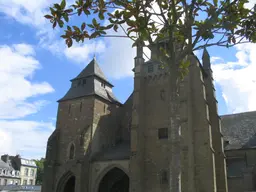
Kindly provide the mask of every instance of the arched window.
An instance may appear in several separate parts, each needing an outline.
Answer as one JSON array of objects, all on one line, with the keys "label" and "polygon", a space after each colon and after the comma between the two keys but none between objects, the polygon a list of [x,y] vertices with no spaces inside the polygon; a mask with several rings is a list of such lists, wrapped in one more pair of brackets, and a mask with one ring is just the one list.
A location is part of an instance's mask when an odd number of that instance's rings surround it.
[{"label": "arched window", "polygon": [[75,145],[73,143],[70,145],[69,152],[69,159],[74,159],[75,153]]}]

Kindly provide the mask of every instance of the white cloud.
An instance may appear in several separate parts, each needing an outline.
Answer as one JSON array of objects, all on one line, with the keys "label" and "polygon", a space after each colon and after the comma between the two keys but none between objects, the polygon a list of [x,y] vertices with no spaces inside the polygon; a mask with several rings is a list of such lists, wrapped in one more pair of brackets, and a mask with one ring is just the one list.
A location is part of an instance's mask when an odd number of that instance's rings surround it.
[{"label": "white cloud", "polygon": [[32,46],[27,44],[23,44],[25,43],[21,44],[17,44],[13,45],[13,46],[15,50],[16,51],[22,55],[26,56],[27,55],[34,55],[35,53],[35,52]]},{"label": "white cloud", "polygon": [[222,95],[227,104],[228,112],[231,113],[250,111],[256,110],[256,77],[255,73],[256,69],[256,54],[255,56],[256,44],[243,44],[235,47],[237,51],[236,55],[237,61],[235,62],[228,62],[224,63],[219,60],[212,66],[216,83],[220,85],[222,90]]},{"label": "white cloud", "polygon": [[[38,96],[53,92],[54,90],[48,82],[32,82],[33,78],[32,77],[35,71],[40,68],[40,63],[35,57],[35,52],[32,46],[28,44],[15,44],[11,46],[0,45],[0,107],[0,154],[6,153],[14,155],[18,153],[28,158],[40,158],[45,152],[45,148],[47,141],[47,139],[54,128],[52,122],[50,123],[39,122],[23,120],[16,120],[18,119],[37,112],[49,102],[35,98]],[[27,101],[33,97],[35,101],[31,102]]]},{"label": "white cloud", "polygon": [[66,47],[64,51],[65,56],[69,59],[73,60],[76,62],[80,63],[87,64],[88,60],[91,60],[90,56],[94,54],[102,54],[105,50],[106,49],[105,45],[103,41],[96,41],[98,42],[90,41],[91,42],[86,41],[89,43],[82,44],[80,45],[76,43],[72,47],[68,48]]},{"label": "white cloud", "polygon": [[10,46],[4,45],[0,46],[0,104],[1,109],[0,112],[0,119],[13,119],[27,116],[27,115],[38,112],[38,110],[47,102],[43,100],[39,100],[32,103],[27,101],[27,99],[33,97],[49,93],[54,91],[50,84],[46,82],[32,82],[27,79],[29,78],[31,79],[35,71],[40,68],[40,64],[38,60],[35,59],[34,55],[35,53],[33,47],[27,44],[17,44]]},{"label": "white cloud", "polygon": [[40,159],[45,152],[47,141],[48,138],[54,129],[53,123],[47,122],[24,121],[20,120],[8,121],[0,120],[0,154],[9,153],[7,154],[14,155],[19,154],[26,158],[33,158]]}]

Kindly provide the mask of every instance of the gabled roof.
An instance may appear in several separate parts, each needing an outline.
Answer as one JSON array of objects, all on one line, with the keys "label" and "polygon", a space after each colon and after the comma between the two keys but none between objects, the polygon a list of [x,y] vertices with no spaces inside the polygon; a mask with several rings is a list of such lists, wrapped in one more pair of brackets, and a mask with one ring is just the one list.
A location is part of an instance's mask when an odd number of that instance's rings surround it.
[{"label": "gabled roof", "polygon": [[256,148],[256,111],[251,111],[253,112],[248,112],[221,116],[221,118],[222,132],[224,136],[224,140],[228,142],[227,147],[226,145],[225,150],[240,149],[252,148]]},{"label": "gabled roof", "polygon": [[81,72],[78,76],[71,80],[72,81],[79,79],[84,78],[91,76],[95,76],[99,78],[107,83],[113,87],[113,85],[109,82],[100,68],[98,63],[97,62],[95,56],[90,62]]}]

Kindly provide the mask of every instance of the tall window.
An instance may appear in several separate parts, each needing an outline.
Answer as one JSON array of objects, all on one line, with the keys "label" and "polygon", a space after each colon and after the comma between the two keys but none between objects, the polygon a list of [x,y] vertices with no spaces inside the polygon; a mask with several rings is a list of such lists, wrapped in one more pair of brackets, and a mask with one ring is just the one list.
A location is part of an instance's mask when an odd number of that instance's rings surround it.
[{"label": "tall window", "polygon": [[33,180],[31,178],[30,183],[30,185],[33,185]]},{"label": "tall window", "polygon": [[70,145],[69,154],[69,159],[74,159],[75,153],[75,147],[73,143]]},{"label": "tall window", "polygon": [[80,113],[82,110],[83,103],[81,102],[80,102]]},{"label": "tall window", "polygon": [[23,185],[27,185],[27,180],[23,180]]},{"label": "tall window", "polygon": [[29,169],[27,168],[25,168],[25,176],[28,176]]},{"label": "tall window", "polygon": [[7,185],[7,179],[4,179],[4,185]]},{"label": "tall window", "polygon": [[30,176],[33,177],[34,177],[34,169],[31,169],[30,172]]}]

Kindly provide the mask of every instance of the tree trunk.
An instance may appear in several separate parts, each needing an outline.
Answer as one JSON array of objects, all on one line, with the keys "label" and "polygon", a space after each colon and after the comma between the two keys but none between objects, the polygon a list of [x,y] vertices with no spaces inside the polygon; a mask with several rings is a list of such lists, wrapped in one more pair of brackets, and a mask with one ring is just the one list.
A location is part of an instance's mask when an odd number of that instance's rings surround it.
[{"label": "tree trunk", "polygon": [[174,65],[170,66],[170,74],[169,81],[170,79],[169,102],[169,116],[170,114],[168,132],[170,136],[169,135],[170,155],[170,171],[169,169],[170,175],[170,192],[180,192],[181,190],[181,168],[180,161],[181,155],[180,134],[181,133],[180,128],[180,123],[179,108],[180,104],[179,97],[179,78],[178,65]]}]

